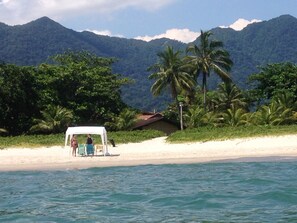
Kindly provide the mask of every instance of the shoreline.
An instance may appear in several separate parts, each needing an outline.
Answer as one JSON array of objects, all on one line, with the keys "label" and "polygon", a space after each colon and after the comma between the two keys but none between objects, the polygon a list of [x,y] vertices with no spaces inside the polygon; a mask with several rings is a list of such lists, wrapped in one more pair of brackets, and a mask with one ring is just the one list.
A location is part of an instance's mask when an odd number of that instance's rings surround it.
[{"label": "shoreline", "polygon": [[0,150],[0,172],[17,171],[35,171],[58,170],[71,170],[98,167],[132,166],[143,165],[181,164],[220,162],[285,162],[297,160],[297,134],[293,135],[277,136],[250,138],[243,138],[221,141],[194,142],[192,143],[166,143],[166,137],[156,138],[138,143],[119,144],[115,147],[109,146],[109,152],[111,156],[96,155],[92,157],[71,157],[70,148],[61,146],[37,148],[33,149],[27,148],[9,148]]}]

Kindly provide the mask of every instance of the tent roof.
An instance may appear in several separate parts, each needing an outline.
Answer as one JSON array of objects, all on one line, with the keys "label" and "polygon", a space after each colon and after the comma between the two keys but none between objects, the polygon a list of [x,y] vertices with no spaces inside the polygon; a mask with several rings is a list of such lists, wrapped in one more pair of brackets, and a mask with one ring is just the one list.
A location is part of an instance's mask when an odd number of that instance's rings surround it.
[{"label": "tent roof", "polygon": [[67,144],[69,136],[71,136],[75,134],[90,134],[101,135],[102,144],[103,146],[103,150],[104,156],[107,155],[109,155],[108,151],[107,140],[107,133],[105,127],[101,126],[79,126],[75,127],[68,127],[65,137],[65,146],[67,146]]},{"label": "tent roof", "polygon": [[105,127],[91,126],[79,126],[75,127],[68,127],[67,132],[66,130],[66,135],[81,134],[97,134],[101,135],[106,134],[106,132]]}]

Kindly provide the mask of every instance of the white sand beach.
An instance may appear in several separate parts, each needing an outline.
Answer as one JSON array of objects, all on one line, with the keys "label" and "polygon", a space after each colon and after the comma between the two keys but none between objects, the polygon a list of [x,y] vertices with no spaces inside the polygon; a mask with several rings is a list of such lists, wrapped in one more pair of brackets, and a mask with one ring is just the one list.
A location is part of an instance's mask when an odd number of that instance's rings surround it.
[{"label": "white sand beach", "polygon": [[166,137],[157,138],[139,143],[120,144],[115,147],[108,146],[110,156],[102,156],[102,153],[92,157],[71,157],[70,147],[62,147],[36,148],[32,149],[28,148],[7,148],[0,150],[0,171],[38,170],[54,170],[77,169],[96,167],[119,166],[127,166],[153,164],[169,164],[192,163],[207,162],[240,161],[254,161],[258,160],[279,161],[297,159],[297,134],[291,135],[272,137],[250,138],[238,139],[222,141],[214,141],[176,144],[166,143]]}]

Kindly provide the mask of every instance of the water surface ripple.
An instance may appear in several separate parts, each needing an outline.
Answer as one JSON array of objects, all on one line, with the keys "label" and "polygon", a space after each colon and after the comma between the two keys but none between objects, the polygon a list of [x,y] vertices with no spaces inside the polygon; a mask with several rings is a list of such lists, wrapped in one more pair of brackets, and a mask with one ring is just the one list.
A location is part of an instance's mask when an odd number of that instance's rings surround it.
[{"label": "water surface ripple", "polygon": [[151,165],[128,167],[93,168],[85,170],[14,172],[0,172],[0,222],[152,222],[297,222],[297,161],[293,162],[260,162],[191,164],[187,165]]}]

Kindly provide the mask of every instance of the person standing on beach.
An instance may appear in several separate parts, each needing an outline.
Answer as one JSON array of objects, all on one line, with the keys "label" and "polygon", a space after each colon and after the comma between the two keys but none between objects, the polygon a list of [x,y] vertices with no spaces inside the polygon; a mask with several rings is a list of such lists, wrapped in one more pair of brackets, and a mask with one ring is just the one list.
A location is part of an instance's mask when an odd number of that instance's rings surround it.
[{"label": "person standing on beach", "polygon": [[72,155],[72,156],[76,156],[76,151],[78,147],[78,142],[76,136],[77,135],[73,135],[73,137],[71,139]]},{"label": "person standing on beach", "polygon": [[93,141],[90,134],[87,135],[87,139],[86,143],[87,145],[86,146],[87,150],[87,154],[89,155],[91,155],[89,154],[94,155],[94,152]]},{"label": "person standing on beach", "polygon": [[86,144],[93,144],[93,141],[90,134],[89,135],[88,133],[87,138]]}]

